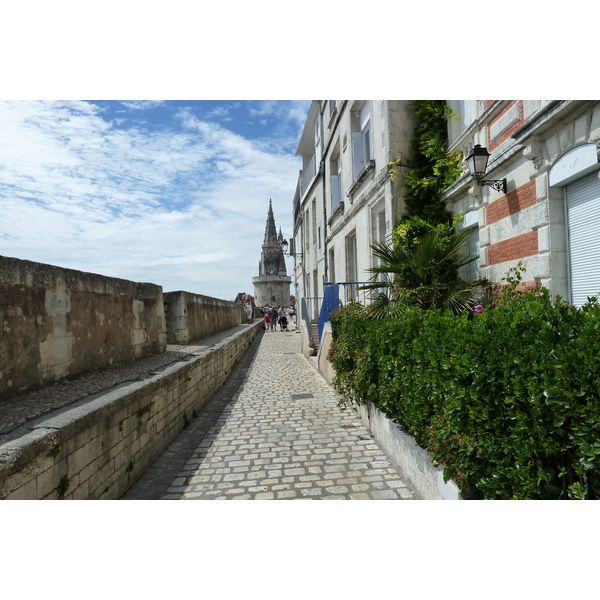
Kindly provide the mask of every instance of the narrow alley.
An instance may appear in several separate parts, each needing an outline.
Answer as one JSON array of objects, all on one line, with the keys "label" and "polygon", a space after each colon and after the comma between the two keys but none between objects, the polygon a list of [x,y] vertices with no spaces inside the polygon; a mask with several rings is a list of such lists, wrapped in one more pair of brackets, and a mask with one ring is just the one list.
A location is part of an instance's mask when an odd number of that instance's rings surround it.
[{"label": "narrow alley", "polygon": [[384,500],[416,499],[417,495],[376,444],[352,408],[342,409],[338,406],[339,396],[300,352],[300,335],[294,331],[282,332],[260,333],[228,382],[162,455],[152,464],[122,499],[261,499]]}]

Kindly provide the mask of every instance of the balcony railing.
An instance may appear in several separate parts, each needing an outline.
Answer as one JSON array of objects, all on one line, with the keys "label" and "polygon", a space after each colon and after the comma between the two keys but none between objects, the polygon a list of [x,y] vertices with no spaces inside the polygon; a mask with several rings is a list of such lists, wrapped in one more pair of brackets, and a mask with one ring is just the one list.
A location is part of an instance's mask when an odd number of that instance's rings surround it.
[{"label": "balcony railing", "polygon": [[305,301],[305,313],[308,319],[312,321],[316,321],[319,317],[320,308],[322,304],[323,298],[321,297],[306,297],[302,299]]}]

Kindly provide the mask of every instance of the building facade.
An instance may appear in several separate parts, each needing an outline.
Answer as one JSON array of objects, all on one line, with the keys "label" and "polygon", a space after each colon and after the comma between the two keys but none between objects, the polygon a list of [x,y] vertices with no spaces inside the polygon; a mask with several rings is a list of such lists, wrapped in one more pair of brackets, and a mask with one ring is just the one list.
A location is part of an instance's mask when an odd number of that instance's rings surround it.
[{"label": "building facade", "polygon": [[[371,247],[374,242],[388,240],[403,208],[401,182],[390,180],[388,163],[408,154],[415,123],[414,109],[409,101],[366,100],[322,101],[314,100],[311,105],[296,153],[303,159],[293,204],[294,233],[289,252],[294,256],[296,296],[304,307],[304,323],[317,320],[325,288],[331,284],[369,281],[368,269],[375,265]],[[359,294],[354,284],[343,288],[344,301]]]},{"label": "building facade", "polygon": [[600,165],[598,158],[600,139],[600,101],[560,101],[518,100],[496,101],[475,100],[471,101],[447,101],[461,120],[449,122],[450,149],[462,152],[465,158],[477,143],[491,154],[484,180],[507,180],[506,192],[479,183],[470,176],[466,164],[464,173],[445,193],[444,198],[451,213],[466,215],[459,226],[470,229],[470,250],[479,254],[479,262],[472,265],[473,271],[499,284],[510,269],[521,263],[524,268],[523,286],[529,289],[538,283],[549,289],[552,295],[580,307],[589,296],[600,294]]},{"label": "building facade", "polygon": [[286,263],[282,244],[284,240],[281,231],[277,233],[271,201],[270,199],[261,256],[259,263],[259,275],[252,278],[254,289],[254,301],[257,306],[290,306],[290,293],[291,277],[287,275]]}]

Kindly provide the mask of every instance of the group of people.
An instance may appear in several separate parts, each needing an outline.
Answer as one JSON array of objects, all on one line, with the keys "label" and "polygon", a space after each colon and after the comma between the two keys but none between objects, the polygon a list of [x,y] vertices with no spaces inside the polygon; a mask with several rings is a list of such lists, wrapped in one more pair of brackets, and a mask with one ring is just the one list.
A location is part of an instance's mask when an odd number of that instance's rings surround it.
[{"label": "group of people", "polygon": [[277,331],[277,326],[279,323],[280,331],[287,331],[288,323],[288,318],[294,315],[295,313],[292,308],[281,306],[280,307],[274,306],[272,307],[266,306],[260,309],[262,310],[264,327],[266,331]]}]

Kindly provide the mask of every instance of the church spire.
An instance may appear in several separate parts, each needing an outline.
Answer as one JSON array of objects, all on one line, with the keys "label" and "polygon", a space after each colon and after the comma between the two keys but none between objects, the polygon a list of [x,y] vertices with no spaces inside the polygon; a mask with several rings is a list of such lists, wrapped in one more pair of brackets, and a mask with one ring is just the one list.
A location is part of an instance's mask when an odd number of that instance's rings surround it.
[{"label": "church spire", "polygon": [[280,227],[278,235],[276,228],[271,199],[270,198],[264,240],[259,267],[259,275],[252,278],[254,284],[255,302],[260,306],[288,306],[290,301],[290,289],[291,277],[287,276],[285,259],[283,251],[283,235]]},{"label": "church spire", "polygon": [[286,267],[282,243],[284,240],[280,227],[279,235],[277,232],[272,206],[272,202],[270,198],[262,253],[259,265],[259,275],[278,275],[287,276]]},{"label": "church spire", "polygon": [[269,207],[266,226],[265,231],[264,244],[278,244],[277,233],[272,206],[271,198],[269,202]]}]

